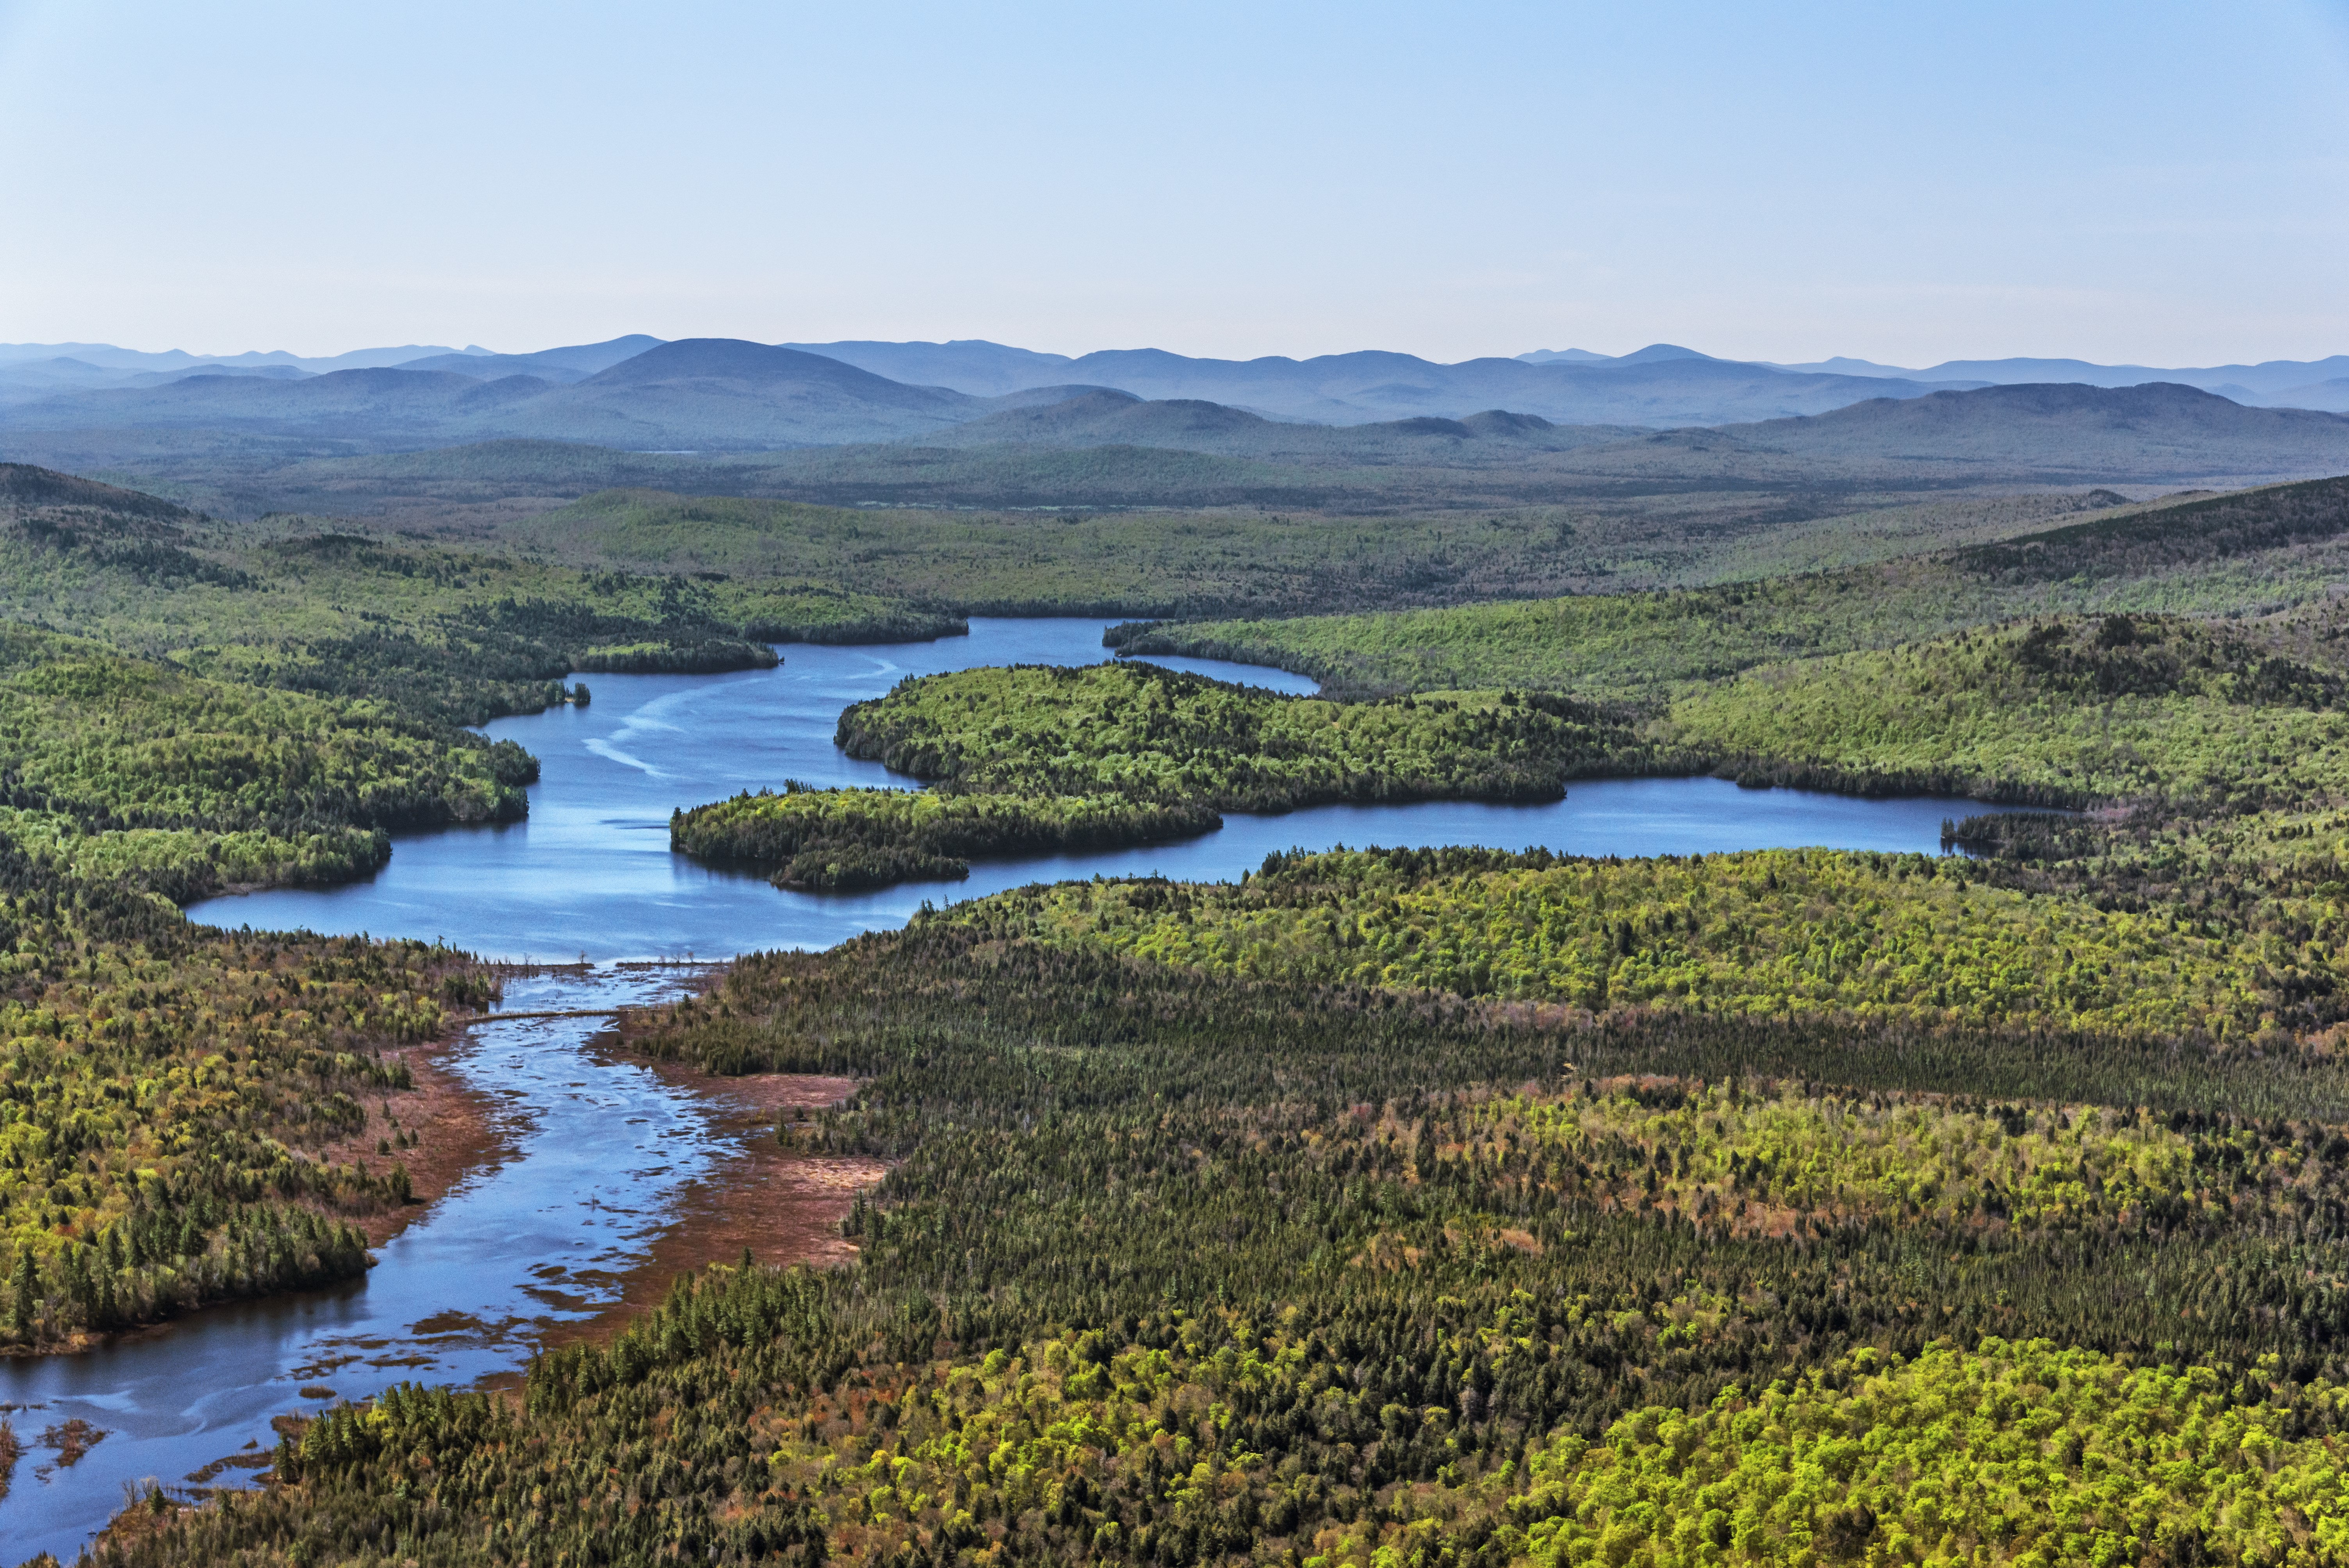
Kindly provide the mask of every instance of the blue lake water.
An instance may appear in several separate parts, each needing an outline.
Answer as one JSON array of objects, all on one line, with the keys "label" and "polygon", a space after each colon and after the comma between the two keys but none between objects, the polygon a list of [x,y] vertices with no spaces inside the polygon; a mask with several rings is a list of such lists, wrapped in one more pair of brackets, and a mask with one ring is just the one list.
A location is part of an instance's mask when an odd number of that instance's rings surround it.
[{"label": "blue lake water", "polygon": [[[305,1386],[359,1400],[403,1380],[466,1385],[521,1367],[549,1327],[594,1314],[667,1227],[679,1190],[740,1158],[740,1137],[715,1125],[705,1102],[678,1093],[645,1067],[588,1049],[599,1019],[518,1019],[471,1029],[453,1065],[499,1102],[510,1156],[469,1179],[378,1253],[378,1264],[364,1279],[326,1290],[211,1309],[79,1355],[0,1361],[0,1404],[28,1449],[0,1506],[0,1562],[16,1563],[45,1550],[67,1562],[122,1502],[124,1482],[184,1487],[201,1468],[240,1452],[264,1459],[275,1442],[271,1416],[319,1406],[298,1392]],[[678,994],[673,975],[609,970],[509,983],[502,1006],[515,1011],[652,1004]],[[36,1440],[41,1432],[76,1416],[108,1434],[68,1469]],[[234,1485],[251,1472],[231,1469],[212,1484]]]},{"label": "blue lake water", "polygon": [[[982,862],[968,881],[837,897],[790,893],[670,853],[669,811],[782,780],[904,787],[909,783],[832,745],[838,712],[911,675],[1008,663],[1087,663],[1104,659],[1099,620],[974,620],[969,637],[885,647],[786,647],[780,670],[719,676],[592,676],[593,703],[490,725],[543,760],[526,823],[401,837],[387,869],[362,883],[213,899],[190,912],[212,923],[439,938],[491,957],[597,961],[594,972],[511,984],[506,1010],[604,1007],[658,1001],[676,982],[607,960],[828,945],[862,932],[902,925],[925,900],[947,903],[1041,879],[1150,873],[1228,881],[1289,847],[1479,844],[1623,856],[1805,845],[1932,852],[1943,819],[1983,809],[1953,800],[1863,800],[1794,790],[1746,791],[1713,779],[1584,782],[1556,804],[1319,808],[1275,817],[1231,816],[1220,832],[1133,851]],[[30,1448],[0,1509],[0,1562],[50,1551],[68,1560],[121,1502],[124,1482],[179,1485],[212,1460],[271,1447],[270,1417],[304,1407],[305,1385],[362,1399],[401,1379],[466,1384],[521,1367],[546,1330],[612,1303],[620,1275],[647,1258],[690,1184],[729,1181],[744,1133],[719,1128],[709,1103],[592,1047],[598,1020],[515,1020],[476,1027],[450,1059],[460,1074],[503,1105],[511,1153],[467,1180],[387,1247],[367,1278],[327,1292],[208,1311],[78,1356],[0,1362],[0,1405]],[[77,1415],[109,1434],[68,1468],[37,1434]],[[1278,672],[1171,658],[1162,662],[1296,694],[1313,684]]]},{"label": "blue lake water", "polygon": [[[846,895],[785,893],[759,878],[702,866],[668,850],[670,811],[795,778],[812,784],[908,787],[912,781],[847,756],[832,742],[840,710],[914,675],[1011,663],[1082,664],[1104,660],[1101,621],[978,619],[968,637],[876,647],[785,646],[780,670],[719,676],[591,676],[592,704],[497,721],[487,733],[521,743],[543,763],[525,823],[403,836],[385,870],[367,881],[328,889],[283,890],[210,900],[191,909],[195,919],[234,926],[437,937],[489,957],[553,959],[728,955],[754,949],[824,947],[863,932],[900,927],[925,901],[946,903],[1040,880],[1157,873],[1189,880],[1235,880],[1275,851],[1353,845],[1483,845],[1623,856],[1801,846],[1936,852],[1943,819],[1985,810],[1977,803],[1934,799],[1867,799],[1797,790],[1744,790],[1712,778],[1578,782],[1561,802],[1526,806],[1439,802],[1398,806],[1330,806],[1270,816],[1231,815],[1216,833],[1132,850],[981,861],[968,880]],[[1278,671],[1198,660],[1161,663],[1296,694],[1314,691],[1313,682]]]}]

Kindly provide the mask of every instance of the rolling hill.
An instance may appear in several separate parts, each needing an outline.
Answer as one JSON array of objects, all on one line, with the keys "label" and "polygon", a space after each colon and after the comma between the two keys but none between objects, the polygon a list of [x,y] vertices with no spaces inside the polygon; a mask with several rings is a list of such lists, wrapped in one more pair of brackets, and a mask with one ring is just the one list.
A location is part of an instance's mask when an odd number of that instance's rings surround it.
[{"label": "rolling hill", "polygon": [[1936,465],[2062,481],[2131,475],[2158,480],[2326,475],[2349,471],[2349,417],[2299,409],[2245,407],[2222,397],[2181,385],[2156,383],[2119,389],[2075,385],[2002,386],[1905,399],[1879,398],[1809,418],[1758,422],[1712,433],[1759,449],[1846,463]]},{"label": "rolling hill", "polygon": [[1713,358],[1665,345],[1605,363],[1481,358],[1446,366],[1404,354],[1368,351],[1298,360],[1274,356],[1246,361],[1195,358],[1154,349],[1100,351],[1071,359],[968,341],[946,344],[836,343],[808,347],[883,376],[922,378],[969,392],[1003,390],[1020,375],[1119,388],[1152,401],[1198,400],[1220,403],[1279,419],[1355,424],[1416,417],[1458,418],[1477,410],[1502,407],[1560,423],[1668,426],[1753,420],[1819,412],[1869,397],[1921,395],[1934,387],[1879,377],[1805,374]]},{"label": "rolling hill", "polygon": [[988,414],[922,439],[927,445],[958,448],[998,446],[1083,449],[1115,445],[1169,449],[1235,457],[1279,458],[1309,462],[1416,460],[1475,464],[1512,460],[1531,452],[1568,450],[1640,434],[1630,427],[1558,426],[1538,417],[1489,409],[1458,419],[1427,417],[1343,426],[1288,423],[1204,399],[1144,399],[1117,389],[1080,389],[1063,400]]},{"label": "rolling hill", "polygon": [[891,438],[959,422],[987,409],[983,401],[946,388],[907,386],[821,356],[731,339],[688,339],[661,345],[607,367],[572,387],[548,391],[502,420],[496,433],[583,440],[637,449],[686,446],[772,447]]},{"label": "rolling hill", "polygon": [[500,354],[445,353],[403,362],[398,368],[419,371],[448,371],[490,380],[510,375],[530,375],[561,385],[579,381],[663,344],[664,340],[637,333],[595,344],[566,346],[529,354]]},{"label": "rolling hill", "polygon": [[2160,368],[2132,365],[2106,365],[2072,358],[2016,357],[1947,361],[1926,369],[1911,369],[1845,357],[1777,366],[1795,371],[1903,378],[1919,381],[1969,382],[1996,385],[2074,384],[2119,388],[2164,381],[2214,391],[2238,401],[2274,407],[2335,407],[2337,404],[2298,401],[2330,380],[2349,376],[2349,356],[2337,355],[2316,361],[2281,360],[2189,368]]},{"label": "rolling hill", "polygon": [[[197,374],[157,387],[71,392],[10,407],[0,420],[10,451],[32,451],[88,466],[160,447],[181,451],[238,446],[258,440],[307,448],[293,456],[409,449],[505,437],[533,437],[638,449],[759,449],[891,439],[940,428],[1003,406],[942,388],[907,386],[819,356],[723,338],[659,344],[563,386],[538,375],[504,375],[485,380],[469,372],[407,367],[344,370],[295,381]],[[580,366],[574,358],[554,367],[559,377]]]},{"label": "rolling hill", "polygon": [[[2185,386],[2018,385],[1939,390],[1885,377],[1796,375],[1661,345],[1615,361],[1484,359],[1446,366],[1392,353],[1220,362],[1139,350],[1065,359],[985,344],[823,346],[932,373],[973,366],[978,386],[1049,373],[1055,382],[987,395],[897,378],[833,355],[734,339],[618,339],[524,356],[434,356],[410,365],[307,374],[290,366],[160,373],[160,385],[92,387],[69,361],[42,366],[54,378],[27,398],[0,405],[0,455],[59,467],[195,480],[229,511],[281,510],[295,499],[272,474],[295,477],[305,506],[347,485],[415,484],[421,475],[318,471],[316,463],[519,441],[601,449],[574,464],[558,450],[502,451],[489,466],[511,475],[512,495],[560,499],[607,482],[646,482],[647,457],[695,453],[727,473],[663,472],[657,483],[843,503],[1010,506],[1461,506],[1571,504],[1581,499],[1702,489],[1852,493],[1878,486],[2248,483],[2349,471],[2349,419],[2329,413],[2249,406]],[[493,500],[477,457],[461,461],[470,496]],[[1272,417],[1267,405],[1347,414],[1341,420]],[[1219,397],[1161,391],[1206,383]]]},{"label": "rolling hill", "polygon": [[486,381],[448,372],[365,367],[292,380],[232,374],[193,374],[156,387],[71,393],[9,410],[7,431],[132,430],[198,428],[409,445],[467,426],[551,389],[548,383],[528,377]]}]

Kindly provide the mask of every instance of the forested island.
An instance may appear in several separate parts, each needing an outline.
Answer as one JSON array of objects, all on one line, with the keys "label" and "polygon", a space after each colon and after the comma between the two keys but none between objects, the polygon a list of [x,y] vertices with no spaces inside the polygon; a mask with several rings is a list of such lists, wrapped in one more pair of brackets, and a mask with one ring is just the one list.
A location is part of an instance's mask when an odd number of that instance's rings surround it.
[{"label": "forested island", "polygon": [[1562,796],[1568,778],[1686,769],[1678,756],[1642,742],[1622,715],[1554,696],[1461,694],[1350,705],[1305,701],[1146,665],[1077,668],[1011,667],[923,677],[843,713],[836,739],[846,752],[939,787],[922,792],[788,787],[676,812],[671,844],[698,858],[768,870],[781,887],[835,889],[967,875],[968,856],[1129,844],[1203,832],[1219,825],[1221,810],[1278,811],[1322,803],[1398,803],[1425,799],[1544,800]]},{"label": "forested island", "polygon": [[[1631,859],[1494,847],[1276,855],[1236,884],[1129,878],[1017,888],[818,953],[744,955],[693,998],[621,1020],[611,1048],[677,1073],[853,1080],[844,1102],[775,1116],[780,1157],[877,1161],[833,1268],[709,1256],[620,1331],[547,1350],[511,1391],[419,1387],[289,1415],[257,1486],[145,1491],[109,1532],[109,1563],[1106,1563],[1367,1568],[1603,1563],[2324,1563],[2348,1555],[2349,1070],[2349,733],[2334,564],[2349,542],[2349,481],[2323,480],[2158,502],[1982,503],[1994,539],[1821,565],[1816,529],[1793,571],[1507,602],[1381,606],[1392,584],[1322,583],[1262,619],[1164,620],[1215,569],[1169,513],[1154,580],[1101,595],[1122,651],[1234,655],[1318,675],[1325,694],[1299,698],[1133,662],[924,676],[842,714],[839,745],[904,776],[905,789],[771,789],[679,808],[674,847],[814,892],[957,875],[973,857],[1175,838],[1234,813],[1415,800],[1547,800],[1589,779],[1713,773],[1748,786],[1961,795],[2031,810],[1951,819],[1943,855],[1802,850]],[[546,516],[474,540],[281,515],[230,520],[91,480],[0,469],[1,1196],[7,1224],[0,1335],[16,1355],[57,1353],[210,1304],[347,1279],[415,1200],[409,1054],[494,1003],[501,973],[437,944],[199,928],[178,907],[220,890],[350,879],[382,865],[397,831],[515,820],[538,763],[479,724],[580,696],[580,675],[771,668],[777,643],[948,636],[1000,600],[874,591],[841,555],[777,571],[774,537],[896,526],[810,506],[610,494],[575,506],[566,551]],[[1302,525],[1224,514],[1216,529],[1279,540]],[[1039,601],[1069,579],[1033,538]]]}]

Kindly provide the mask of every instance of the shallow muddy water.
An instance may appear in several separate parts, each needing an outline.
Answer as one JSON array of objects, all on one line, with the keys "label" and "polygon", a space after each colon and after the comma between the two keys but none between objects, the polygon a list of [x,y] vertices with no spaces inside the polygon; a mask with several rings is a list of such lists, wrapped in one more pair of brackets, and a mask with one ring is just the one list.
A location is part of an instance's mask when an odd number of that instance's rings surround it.
[{"label": "shallow muddy water", "polygon": [[[304,1388],[361,1399],[403,1379],[465,1385],[520,1367],[545,1334],[593,1316],[618,1300],[630,1271],[649,1258],[680,1202],[757,1154],[750,1140],[770,1140],[643,1067],[590,1048],[602,1020],[576,1016],[477,1025],[447,1061],[499,1100],[509,1157],[465,1180],[419,1222],[377,1250],[379,1264],[360,1282],[297,1296],[215,1308],[81,1355],[0,1361],[0,1401],[28,1449],[0,1506],[0,1561],[14,1563],[45,1549],[67,1561],[122,1501],[125,1481],[184,1486],[215,1460],[238,1460],[212,1482],[229,1485],[268,1460],[272,1415],[321,1404]],[[653,1004],[679,993],[676,975],[608,969],[509,983],[504,1009],[554,1010]],[[107,1434],[69,1467],[38,1436],[78,1418]]]}]

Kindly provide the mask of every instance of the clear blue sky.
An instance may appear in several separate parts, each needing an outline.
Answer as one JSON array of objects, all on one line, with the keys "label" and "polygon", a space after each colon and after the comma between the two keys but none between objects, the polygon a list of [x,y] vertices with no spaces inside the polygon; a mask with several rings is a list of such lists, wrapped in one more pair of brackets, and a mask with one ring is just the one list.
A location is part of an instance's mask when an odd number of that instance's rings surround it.
[{"label": "clear blue sky", "polygon": [[2097,4],[1165,5],[301,4],[0,0],[0,341],[98,340],[214,353],[278,346],[306,354],[412,340],[522,349],[639,332],[798,340],[980,336],[1063,352],[1147,346],[1221,356],[1391,347],[1445,359],[1571,346],[1619,353],[1660,338],[1734,356],[1802,361],[1840,352],[1913,366],[1950,357],[2035,353],[2171,366],[2349,352],[2349,0]]}]

